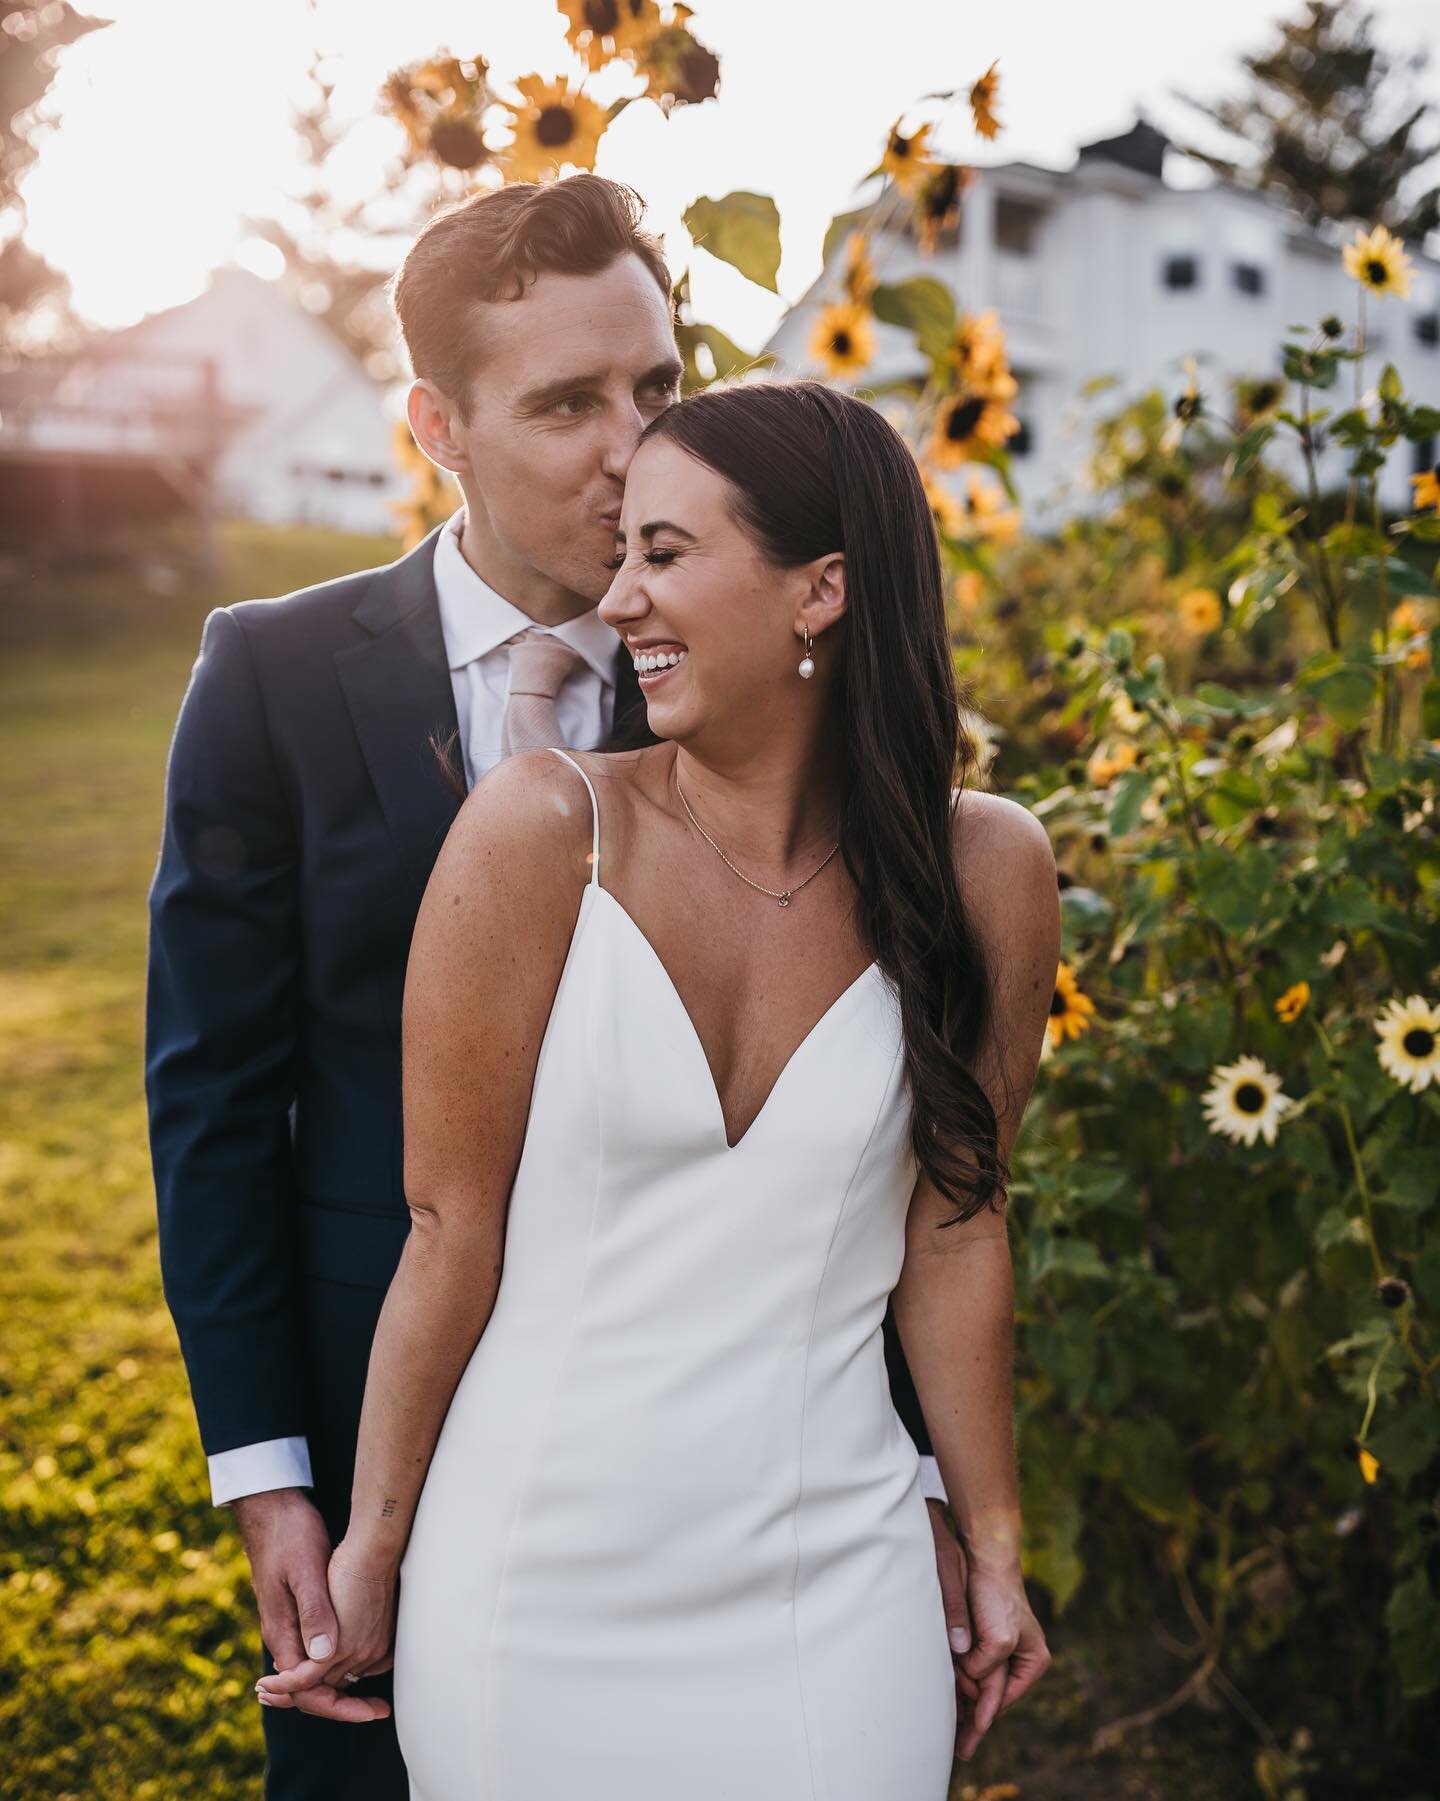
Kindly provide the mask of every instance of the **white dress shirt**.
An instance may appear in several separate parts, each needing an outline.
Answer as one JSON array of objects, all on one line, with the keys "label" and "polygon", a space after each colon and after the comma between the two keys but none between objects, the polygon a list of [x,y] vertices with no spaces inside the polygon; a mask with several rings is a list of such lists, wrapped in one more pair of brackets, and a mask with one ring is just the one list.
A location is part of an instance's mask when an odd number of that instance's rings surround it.
[{"label": "white dress shirt", "polygon": [[[459,508],[439,533],[434,554],[434,572],[442,631],[454,696],[468,789],[501,758],[503,716],[508,696],[509,650],[508,639],[536,622],[490,587],[466,561],[460,547],[466,509]],[[592,609],[558,625],[543,626],[580,653],[586,664],[566,681],[557,698],[557,715],[566,746],[585,750],[599,744],[608,734],[613,714],[618,636]],[[306,1437],[294,1436],[236,1448],[208,1458],[213,1503],[223,1504],[245,1495],[286,1487],[311,1487],[312,1470]],[[921,1486],[925,1495],[946,1499],[934,1458],[921,1458]]]}]

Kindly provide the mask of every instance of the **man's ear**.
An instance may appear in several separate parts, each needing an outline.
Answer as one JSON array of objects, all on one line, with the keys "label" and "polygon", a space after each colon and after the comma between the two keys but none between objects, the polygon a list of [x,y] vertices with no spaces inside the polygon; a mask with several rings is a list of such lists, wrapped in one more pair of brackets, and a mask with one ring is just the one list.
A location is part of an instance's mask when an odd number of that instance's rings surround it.
[{"label": "man's ear", "polygon": [[469,460],[456,434],[460,422],[453,402],[432,382],[425,378],[417,378],[412,384],[407,397],[407,416],[411,431],[419,448],[437,465],[458,475],[470,472]]}]

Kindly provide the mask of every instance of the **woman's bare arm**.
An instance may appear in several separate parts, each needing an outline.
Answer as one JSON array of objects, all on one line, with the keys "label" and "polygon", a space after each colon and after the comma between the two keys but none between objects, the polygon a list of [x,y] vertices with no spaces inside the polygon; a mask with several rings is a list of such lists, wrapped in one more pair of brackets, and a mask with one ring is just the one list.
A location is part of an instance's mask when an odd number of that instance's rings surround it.
[{"label": "woman's bare arm", "polygon": [[405,1190],[412,1226],[380,1316],[368,1368],[345,1548],[348,1562],[373,1576],[391,1576],[399,1567],[425,1475],[455,1388],[492,1312],[502,1270],[507,1205],[524,1138],[538,1056],[574,928],[591,845],[589,800],[578,776],[553,756],[540,752],[510,757],[486,775],[465,802],[438,857],[418,914],[406,974],[402,1022]]},{"label": "woman's bare arm", "polygon": [[[924,1178],[911,1198],[902,1275],[894,1294],[896,1323],[955,1520],[970,1562],[1019,1574],[1020,1512],[1012,1417],[1013,1353],[1013,1278],[1005,1217],[988,1209],[960,1226],[941,1229],[937,1223],[955,1211]],[[1061,943],[1055,859],[1043,826],[1020,805],[986,793],[964,795],[956,816],[963,899],[994,975],[995,999],[991,1032],[974,1070],[996,1109],[1000,1150],[1008,1158],[1033,1085],[1053,996]]]}]

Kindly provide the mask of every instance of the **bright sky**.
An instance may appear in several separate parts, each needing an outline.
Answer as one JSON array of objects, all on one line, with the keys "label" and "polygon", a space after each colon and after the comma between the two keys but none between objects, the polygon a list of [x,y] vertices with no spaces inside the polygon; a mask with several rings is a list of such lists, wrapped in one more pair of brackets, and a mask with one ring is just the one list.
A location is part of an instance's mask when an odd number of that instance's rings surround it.
[{"label": "bright sky", "polygon": [[[721,98],[662,117],[652,104],[628,107],[603,138],[598,171],[632,183],[647,201],[677,271],[689,247],[679,216],[693,197],[747,187],[774,195],[781,212],[784,252],[778,301],[702,254],[692,277],[698,310],[749,348],[758,347],[786,300],[796,299],[816,273],[825,226],[876,160],[890,121],[934,89],[966,85],[999,58],[1002,133],[985,146],[958,111],[942,145],[957,158],[1070,166],[1078,143],[1127,130],[1138,106],[1161,128],[1222,151],[1228,146],[1173,94],[1177,86],[1204,99],[1234,89],[1238,56],[1269,41],[1268,19],[1290,9],[1242,0],[1213,0],[1184,14],[1151,0],[1013,0],[983,8],[948,0],[888,0],[878,9],[855,0],[696,0],[693,29],[722,59]],[[100,325],[119,325],[202,292],[210,269],[243,254],[240,218],[272,211],[296,181],[298,161],[289,119],[313,47],[336,57],[336,114],[363,121],[346,162],[359,191],[374,191],[394,150],[398,131],[371,115],[374,95],[389,68],[442,50],[486,56],[495,81],[536,70],[546,75],[574,69],[551,0],[479,8],[470,0],[410,0],[401,8],[335,0],[76,0],[114,23],[66,51],[48,102],[61,119],[25,184],[32,246],[70,277],[78,311]],[[1397,53],[1419,46],[1434,28],[1436,0],[1370,0],[1382,44]],[[1419,77],[1420,94],[1440,104],[1440,68]]]}]

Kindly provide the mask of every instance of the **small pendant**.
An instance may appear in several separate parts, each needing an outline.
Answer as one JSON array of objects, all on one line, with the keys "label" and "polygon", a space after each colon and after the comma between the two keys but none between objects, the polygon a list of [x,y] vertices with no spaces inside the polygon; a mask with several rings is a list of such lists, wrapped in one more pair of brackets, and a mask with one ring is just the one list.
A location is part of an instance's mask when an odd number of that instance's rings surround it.
[{"label": "small pendant", "polygon": [[778,897],[778,905],[782,908],[787,908],[790,904],[790,892],[786,891]]}]

